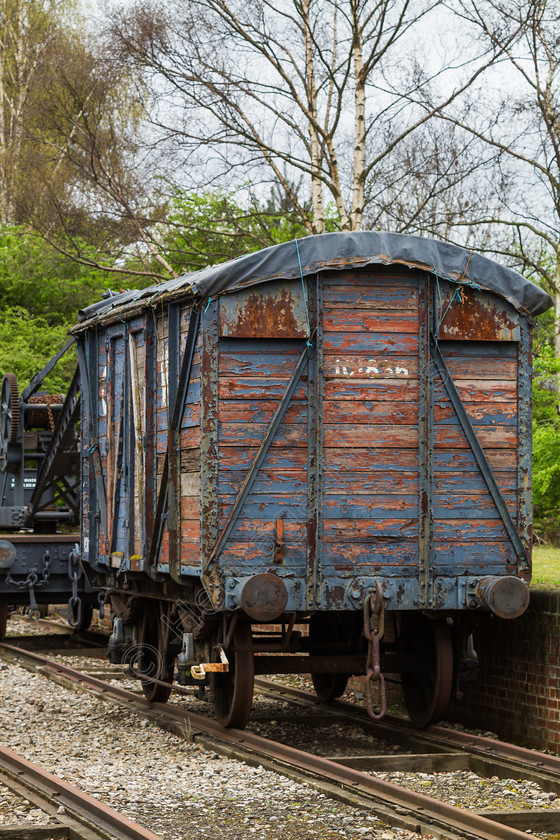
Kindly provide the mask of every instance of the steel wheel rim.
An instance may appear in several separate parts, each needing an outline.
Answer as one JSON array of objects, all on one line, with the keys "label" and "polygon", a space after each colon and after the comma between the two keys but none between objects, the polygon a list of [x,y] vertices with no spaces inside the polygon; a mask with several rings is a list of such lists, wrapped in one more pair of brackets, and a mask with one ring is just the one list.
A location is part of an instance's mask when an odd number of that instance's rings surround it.
[{"label": "steel wheel rim", "polygon": [[252,642],[251,624],[247,621],[238,621],[233,636],[234,645],[246,649],[237,651],[232,655],[228,655],[230,666],[230,671],[223,674],[214,674],[214,700],[216,717],[224,727],[244,728],[249,718],[252,706],[254,686],[254,654],[250,649]]},{"label": "steel wheel rim", "polygon": [[170,685],[164,685],[149,679],[141,680],[142,689],[145,696],[150,702],[167,702],[171,693],[171,684],[173,680],[173,663],[169,661],[164,636],[159,606],[154,609],[147,605],[141,627],[140,649],[138,663],[139,672]]},{"label": "steel wheel rim", "polygon": [[419,613],[407,620],[401,635],[401,652],[414,659],[417,665],[415,673],[402,673],[402,684],[404,699],[410,719],[418,728],[423,728],[442,719],[447,710],[451,696],[453,673],[453,654],[450,630],[445,619],[430,620]]}]

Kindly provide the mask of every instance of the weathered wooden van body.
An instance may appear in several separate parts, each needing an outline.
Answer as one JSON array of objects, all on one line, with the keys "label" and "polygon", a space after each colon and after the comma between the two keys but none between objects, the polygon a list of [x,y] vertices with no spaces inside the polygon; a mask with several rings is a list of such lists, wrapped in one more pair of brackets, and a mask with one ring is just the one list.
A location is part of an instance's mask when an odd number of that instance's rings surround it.
[{"label": "weathered wooden van body", "polygon": [[[284,613],[361,609],[365,595],[381,583],[386,609],[451,611],[489,607],[499,614],[518,614],[526,606],[531,546],[531,336],[534,315],[548,307],[549,297],[528,281],[484,258],[455,247],[413,237],[366,233],[329,235],[288,243],[151,289],[118,295],[86,310],[76,330],[82,387],[82,552],[96,580],[147,594],[162,584],[178,596],[203,586],[215,610],[243,610],[255,620],[271,620]],[[510,582],[498,592],[495,583],[504,577]]]}]

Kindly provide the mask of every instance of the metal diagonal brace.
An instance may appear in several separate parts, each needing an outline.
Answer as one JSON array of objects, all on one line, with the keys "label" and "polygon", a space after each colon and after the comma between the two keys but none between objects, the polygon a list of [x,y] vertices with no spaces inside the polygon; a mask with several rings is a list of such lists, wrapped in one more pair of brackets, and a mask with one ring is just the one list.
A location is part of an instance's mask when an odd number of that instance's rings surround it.
[{"label": "metal diagonal brace", "polygon": [[32,396],[42,383],[45,378],[56,365],[60,359],[73,344],[74,344],[75,340],[73,336],[64,346],[47,364],[42,370],[34,375],[27,386],[24,390],[21,396],[24,403]]},{"label": "metal diagonal brace", "polygon": [[247,474],[246,478],[215,546],[210,556],[204,565],[205,573],[223,550],[228,539],[237,521],[244,503],[252,487],[258,472],[261,467],[268,452],[269,448],[283,418],[289,403],[295,391],[300,378],[308,362],[308,355],[315,338],[316,331],[315,329],[302,351],[285,392],[278,406],[252,465]]},{"label": "metal diagonal brace", "polygon": [[450,400],[476,460],[515,551],[519,559],[524,564],[528,564],[527,553],[496,481],[490,465],[483,450],[451,375],[435,339],[432,333],[431,338],[431,349],[433,358]]}]

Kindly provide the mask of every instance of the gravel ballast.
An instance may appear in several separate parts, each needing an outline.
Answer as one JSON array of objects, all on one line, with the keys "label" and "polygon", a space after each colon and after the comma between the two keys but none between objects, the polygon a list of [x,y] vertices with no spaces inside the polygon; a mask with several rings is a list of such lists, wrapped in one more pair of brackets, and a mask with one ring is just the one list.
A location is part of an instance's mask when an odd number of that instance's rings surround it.
[{"label": "gravel ballast", "polygon": [[333,801],[310,788],[260,768],[253,768],[183,740],[161,729],[137,715],[87,694],[73,692],[15,665],[1,665],[0,696],[3,708],[0,724],[0,739],[5,746],[78,787],[169,840],[185,840],[194,836],[203,840],[233,840],[250,837],[256,840],[288,840],[366,838],[373,840],[419,840],[419,836],[407,830],[388,828],[366,812]]},{"label": "gravel ballast", "polygon": [[[246,838],[295,840],[365,838],[372,840],[419,840],[419,836],[408,830],[388,827],[367,812],[337,803],[304,784],[297,783],[261,768],[250,767],[167,732],[141,716],[89,695],[63,688],[14,664],[0,664],[1,675],[0,694],[5,709],[0,724],[0,740],[9,748],[75,785],[168,840],[198,837],[207,840]],[[301,711],[302,722],[291,704],[256,695],[250,730],[320,755],[385,754],[399,748],[373,739],[361,726],[334,719],[331,725],[319,709]],[[464,808],[477,811],[559,807],[555,795],[530,781],[482,779],[467,770],[450,773],[375,773],[371,775]],[[195,712],[212,713],[208,703],[174,694],[171,701]],[[82,657],[60,656],[60,660],[77,668],[95,669],[108,666]],[[18,803],[18,820],[42,822],[43,817]],[[138,690],[138,683],[124,679],[117,684]],[[285,713],[292,715],[292,720],[281,721]],[[0,787],[0,826],[3,817]]]}]

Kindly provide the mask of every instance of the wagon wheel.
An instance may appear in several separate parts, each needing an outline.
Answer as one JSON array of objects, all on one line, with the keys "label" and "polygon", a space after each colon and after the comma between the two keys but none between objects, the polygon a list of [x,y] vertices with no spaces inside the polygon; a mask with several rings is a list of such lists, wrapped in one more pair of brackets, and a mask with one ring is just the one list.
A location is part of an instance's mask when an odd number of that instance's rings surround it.
[{"label": "wagon wheel", "polygon": [[[159,604],[152,605],[148,603],[145,608],[140,628],[139,649],[139,655],[137,659],[137,670],[148,677],[153,678],[140,681],[145,696],[149,701],[165,703],[169,699],[174,673],[174,658],[169,653],[169,627],[167,622],[163,620],[163,612]],[[160,682],[169,683],[161,686]]]},{"label": "wagon wheel", "polygon": [[[339,617],[323,613],[315,613],[311,618],[309,627],[310,645],[310,651],[313,655],[315,645],[325,646],[345,640]],[[312,673],[312,682],[318,699],[320,703],[326,704],[340,697],[345,692],[350,674],[341,673]]]},{"label": "wagon wheel", "polygon": [[[315,645],[320,645],[324,647],[328,645],[334,645],[340,642],[349,642],[354,638],[356,650],[359,644],[356,629],[351,623],[343,621],[343,616],[324,613],[314,613],[309,624],[309,634],[311,654]],[[347,674],[311,674],[311,678],[315,692],[320,703],[330,703],[343,695],[351,675]]]},{"label": "wagon wheel", "polygon": [[212,674],[213,691],[216,717],[224,727],[244,728],[251,712],[254,686],[254,655],[251,649],[252,643],[251,623],[247,621],[239,620],[236,625],[233,635],[233,650],[226,651],[229,662],[229,672]]},{"label": "wagon wheel", "polygon": [[409,666],[403,669],[402,686],[405,703],[409,716],[416,727],[423,728],[442,719],[447,710],[451,695],[453,671],[453,658],[451,636],[448,624],[444,619],[431,620],[419,613],[406,617],[400,636],[400,648]]}]

